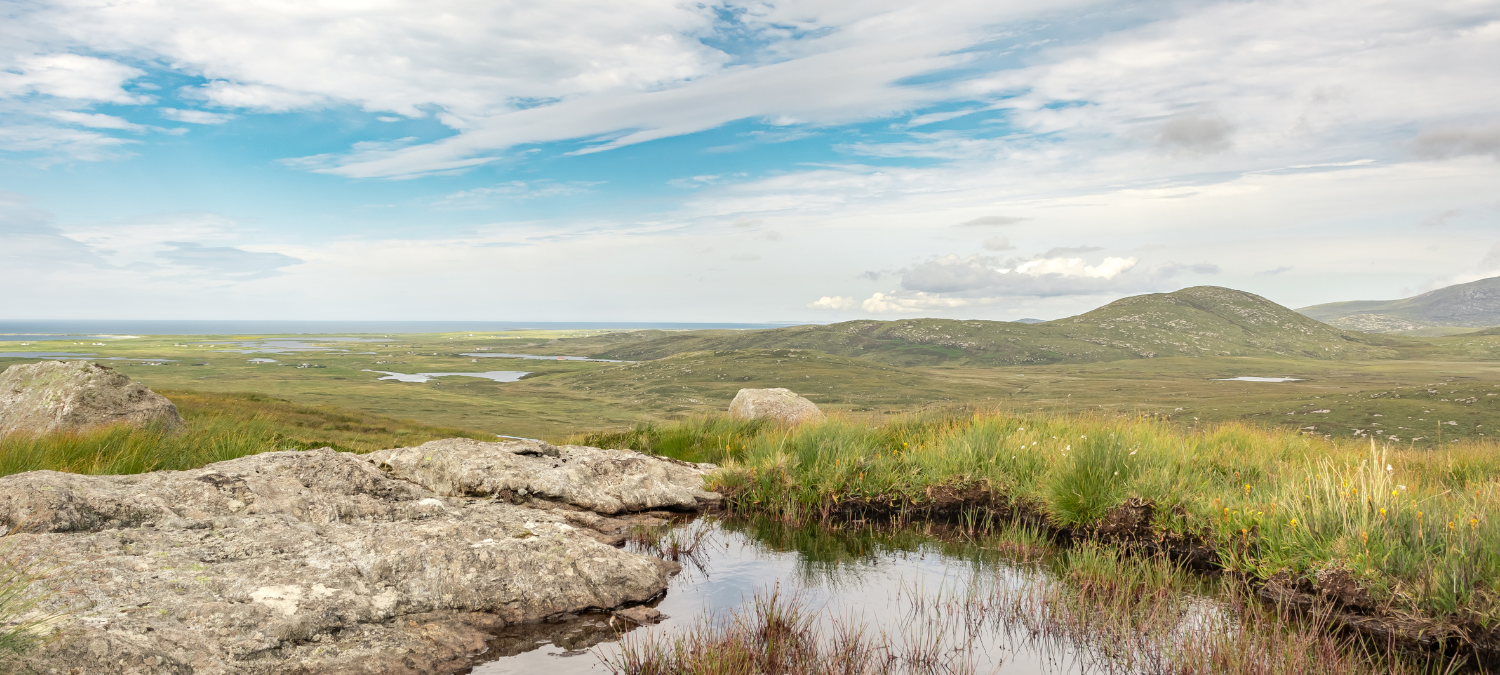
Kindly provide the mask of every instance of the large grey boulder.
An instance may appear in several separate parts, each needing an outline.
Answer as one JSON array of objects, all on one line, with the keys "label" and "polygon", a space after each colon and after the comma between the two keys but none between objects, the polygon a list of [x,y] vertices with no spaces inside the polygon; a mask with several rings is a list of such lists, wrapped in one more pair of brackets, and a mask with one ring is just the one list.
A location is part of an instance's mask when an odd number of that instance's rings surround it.
[{"label": "large grey boulder", "polygon": [[[272,452],[209,465],[203,469],[120,476],[86,476],[39,470],[0,478],[0,526],[21,549],[67,565],[52,603],[87,601],[69,636],[27,656],[20,664],[23,673],[301,673],[444,673],[460,671],[505,634],[551,617],[638,604],[663,594],[677,565],[600,542],[620,539],[628,521],[541,501],[522,507],[505,500],[466,497],[480,492],[462,486],[519,484],[504,477],[510,473],[544,474],[512,460],[547,461],[546,455],[519,455],[503,445],[473,442],[424,447],[421,465],[402,459],[410,453],[388,452],[380,459],[329,450]],[[703,471],[642,456],[622,458],[563,447],[556,461],[566,458],[577,473],[576,503],[601,503],[610,513],[699,497]],[[624,487],[586,489],[593,476],[622,476],[662,483],[649,491],[678,497],[642,498]],[[436,476],[453,476],[443,495],[396,476],[404,472],[442,487]],[[621,468],[635,462],[656,462],[665,468]],[[441,461],[446,470],[414,469]]]},{"label": "large grey boulder", "polygon": [[661,509],[695,511],[722,500],[721,495],[703,490],[703,476],[713,465],[695,465],[624,450],[611,450],[580,446],[555,446],[535,441],[512,441],[489,443],[470,439],[456,438],[429,442],[417,447],[385,450],[369,454],[367,459],[392,475],[446,496],[498,496],[510,501],[532,497],[560,502],[602,514],[614,514]]},{"label": "large grey boulder", "polygon": [[38,363],[13,365],[0,374],[0,436],[13,433],[40,434],[83,429],[121,423],[137,426],[160,425],[171,431],[185,426],[176,406],[167,399],[113,369],[84,361],[44,361]]},{"label": "large grey boulder", "polygon": [[742,420],[769,419],[791,424],[819,420],[825,417],[817,406],[807,399],[785,388],[768,388],[766,389],[741,389],[730,404],[729,411],[732,418]]}]

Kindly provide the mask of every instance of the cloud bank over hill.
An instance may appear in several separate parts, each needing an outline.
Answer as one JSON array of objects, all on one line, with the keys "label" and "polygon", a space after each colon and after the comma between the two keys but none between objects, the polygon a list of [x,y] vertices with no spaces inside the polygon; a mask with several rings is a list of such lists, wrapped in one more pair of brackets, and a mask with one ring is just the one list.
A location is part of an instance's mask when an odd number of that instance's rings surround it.
[{"label": "cloud bank over hill", "polygon": [[[1103,2],[633,2],[388,2],[376,4],[137,0],[41,0],[0,9],[0,151],[0,246],[11,261],[0,281],[25,280],[39,288],[15,316],[50,317],[59,305],[84,315],[230,311],[268,316],[696,320],[826,320],[898,313],[1001,318],[1072,313],[1118,296],[1207,282],[1246,288],[1292,305],[1397,294],[1491,272],[1485,252],[1500,244],[1500,100],[1500,7],[1467,1],[1194,2],[1146,7]],[[458,297],[450,289],[520,289],[527,292]]]}]

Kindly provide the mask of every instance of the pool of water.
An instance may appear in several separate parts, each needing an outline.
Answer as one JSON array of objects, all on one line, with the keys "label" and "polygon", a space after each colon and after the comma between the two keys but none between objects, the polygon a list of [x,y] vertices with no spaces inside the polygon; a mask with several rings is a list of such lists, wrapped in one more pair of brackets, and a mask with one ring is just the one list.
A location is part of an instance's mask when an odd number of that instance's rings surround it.
[{"label": "pool of water", "polygon": [[1283,382],[1302,381],[1302,378],[1280,377],[1266,377],[1244,376],[1229,378],[1222,378],[1215,381],[1235,381],[1258,382]]},{"label": "pool of water", "polygon": [[483,358],[513,358],[539,360],[555,360],[601,362],[614,363],[634,363],[630,361],[614,360],[572,356],[551,356],[509,353],[479,352],[461,354],[465,356]]},{"label": "pool of water", "polygon": [[79,360],[102,361],[138,361],[146,363],[165,363],[175,361],[171,359],[148,357],[99,357],[95,354],[81,353],[41,352],[0,352],[0,358],[39,358],[51,360]]},{"label": "pool of water", "polygon": [[[1038,566],[1009,562],[994,550],[975,544],[955,544],[909,536],[883,540],[876,537],[787,528],[773,524],[730,524],[707,518],[684,526],[709,530],[697,564],[686,564],[655,608],[669,617],[657,625],[637,628],[626,635],[631,639],[670,635],[747,606],[757,596],[798,597],[827,624],[861,625],[871,634],[894,636],[894,643],[917,641],[939,646],[932,653],[941,652],[968,662],[972,672],[1013,675],[1102,672],[1100,656],[1087,647],[1056,641],[1042,645],[997,625],[977,630],[955,612],[915,612],[913,598],[959,598],[977,582],[1027,588],[1045,574]],[[603,661],[620,654],[620,645],[606,615],[594,615],[553,627],[550,635],[537,630],[502,635],[491,653],[494,658],[473,667],[473,675],[592,675],[612,672]]]},{"label": "pool of water", "polygon": [[110,339],[130,338],[136,336],[96,335],[37,334],[0,334],[0,342],[10,341],[29,342],[54,341],[67,341]]},{"label": "pool of water", "polygon": [[270,338],[246,341],[211,341],[198,344],[219,346],[230,345],[241,347],[237,349],[216,349],[215,351],[247,354],[256,353],[288,354],[307,351],[342,352],[346,350],[320,345],[328,343],[378,343],[389,342],[388,338],[326,337],[320,337],[315,340],[309,340],[301,338]]},{"label": "pool of water", "polygon": [[514,382],[531,373],[527,371],[503,371],[469,372],[423,373],[416,373],[412,374],[371,370],[366,369],[361,372],[372,372],[386,375],[379,380],[391,380],[403,382],[422,383],[438,377],[459,376],[483,378],[498,382]]}]

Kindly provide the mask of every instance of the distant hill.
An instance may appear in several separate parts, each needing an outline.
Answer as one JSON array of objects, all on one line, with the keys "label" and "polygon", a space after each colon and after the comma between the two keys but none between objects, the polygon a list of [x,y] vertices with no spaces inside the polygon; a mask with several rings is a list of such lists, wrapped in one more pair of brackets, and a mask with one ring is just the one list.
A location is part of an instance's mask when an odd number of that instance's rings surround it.
[{"label": "distant hill", "polygon": [[1344,329],[1367,332],[1416,331],[1422,329],[1440,327],[1481,327],[1500,326],[1500,276],[1447,287],[1405,299],[1388,301],[1359,301],[1331,303],[1302,308],[1297,311],[1307,316]]},{"label": "distant hill", "polygon": [[1077,363],[1174,356],[1294,356],[1321,359],[1363,359],[1392,357],[1399,338],[1347,332],[1321,323],[1256,295],[1230,289],[1204,286],[1163,294],[1128,297],[1079,316],[1043,323],[935,319],[871,320],[748,331],[643,331],[558,341],[549,345],[549,351],[636,361],[657,359],[686,352],[801,349],[901,366],[942,365],[1003,365]]}]

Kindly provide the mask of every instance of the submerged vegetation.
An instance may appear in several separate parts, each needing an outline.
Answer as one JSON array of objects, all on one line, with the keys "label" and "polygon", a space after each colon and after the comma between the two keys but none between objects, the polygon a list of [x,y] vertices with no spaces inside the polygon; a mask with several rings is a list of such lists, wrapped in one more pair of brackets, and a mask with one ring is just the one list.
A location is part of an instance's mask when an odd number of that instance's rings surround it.
[{"label": "submerged vegetation", "polygon": [[1144,418],[981,415],[916,416],[877,426],[845,419],[788,428],[710,418],[589,436],[583,442],[652,450],[683,459],[721,464],[713,488],[727,495],[730,512],[774,517],[789,523],[938,518],[960,523],[1028,521],[1065,540],[1108,542],[1133,550],[1170,555],[1186,564],[1223,571],[1291,604],[1325,603],[1369,629],[1409,642],[1469,645],[1493,653],[1500,645],[1500,450],[1492,443],[1454,443],[1437,451],[1333,441],[1234,423],[1191,430]]},{"label": "submerged vegetation", "polygon": [[386,448],[416,445],[426,441],[459,436],[490,440],[493,436],[460,429],[443,428],[328,407],[300,405],[263,395],[165,391],[188,423],[185,431],[174,433],[158,429],[140,429],[123,426],[41,436],[10,435],[0,438],[0,475],[45,469],[87,474],[129,474],[157,470],[184,470],[266,451],[328,447],[346,451],[367,452]]}]

